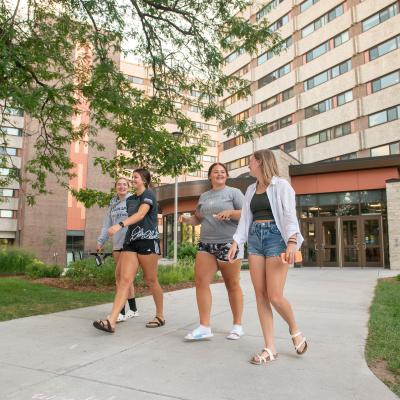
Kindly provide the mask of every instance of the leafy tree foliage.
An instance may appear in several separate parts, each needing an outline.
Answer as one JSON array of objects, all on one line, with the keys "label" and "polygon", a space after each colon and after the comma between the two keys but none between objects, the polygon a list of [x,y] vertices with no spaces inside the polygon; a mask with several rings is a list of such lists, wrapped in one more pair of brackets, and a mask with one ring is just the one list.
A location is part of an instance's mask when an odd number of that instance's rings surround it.
[{"label": "leafy tree foliage", "polygon": [[[113,176],[132,165],[146,166],[159,175],[175,175],[184,170],[193,171],[200,167],[196,157],[204,151],[207,139],[177,107],[177,102],[200,106],[205,120],[216,119],[228,135],[241,134],[249,136],[255,128],[243,120],[236,124],[217,99],[226,92],[244,97],[249,93],[249,83],[234,75],[226,76],[221,72],[225,56],[241,49],[252,54],[264,48],[279,52],[281,47],[281,38],[275,33],[270,32],[266,21],[254,22],[240,16],[250,4],[244,0],[27,0],[0,0],[0,97],[3,101],[0,117],[0,126],[12,126],[13,120],[9,110],[22,109],[36,122],[27,126],[23,134],[34,142],[36,157],[27,161],[26,170],[21,175],[30,181],[29,201],[33,202],[37,193],[47,193],[46,185],[49,174],[56,176],[59,183],[68,187],[72,165],[69,155],[69,145],[76,141],[82,141],[101,150],[97,135],[106,128],[115,135],[117,146],[131,152],[131,157],[123,155],[110,159],[99,157],[94,160],[104,172]],[[132,55],[140,57],[151,70],[153,92],[151,96],[135,88],[119,70],[119,57]],[[73,193],[87,205],[107,200],[100,193],[89,189]],[[165,123],[174,120],[183,136],[177,141],[165,128]],[[2,179],[0,185],[4,187],[10,179],[21,179],[17,170],[11,169],[10,174]],[[1,167],[11,166],[6,154],[1,161]],[[197,143],[188,146],[189,138],[198,138]],[[6,147],[6,132],[2,130],[4,146]],[[193,91],[197,91],[198,97],[187,96]]]}]

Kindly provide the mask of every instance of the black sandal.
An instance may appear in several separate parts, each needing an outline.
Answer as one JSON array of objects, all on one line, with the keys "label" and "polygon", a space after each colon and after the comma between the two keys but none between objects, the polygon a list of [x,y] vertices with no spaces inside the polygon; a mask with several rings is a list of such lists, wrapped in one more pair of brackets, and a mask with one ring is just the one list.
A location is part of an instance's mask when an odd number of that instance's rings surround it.
[{"label": "black sandal", "polygon": [[110,333],[114,333],[115,331],[115,330],[111,325],[110,321],[107,318],[106,323],[102,320],[97,320],[93,322],[93,326],[97,329]]},{"label": "black sandal", "polygon": [[160,318],[156,316],[153,318],[157,320],[155,321],[149,321],[146,325],[147,328],[157,328],[162,326],[165,325],[165,320],[160,319]]}]

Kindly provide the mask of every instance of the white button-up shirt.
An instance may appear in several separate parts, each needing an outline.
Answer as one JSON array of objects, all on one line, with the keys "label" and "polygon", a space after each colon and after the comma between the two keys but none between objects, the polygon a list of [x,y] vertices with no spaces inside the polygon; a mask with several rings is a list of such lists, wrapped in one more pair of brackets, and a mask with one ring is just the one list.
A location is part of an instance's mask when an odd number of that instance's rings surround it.
[{"label": "white button-up shirt", "polygon": [[[270,203],[275,222],[286,244],[289,238],[296,234],[297,246],[299,250],[304,239],[301,234],[296,213],[296,209],[295,192],[287,180],[276,176],[273,176],[266,190],[267,195]],[[237,244],[240,245],[247,242],[249,230],[253,220],[253,214],[250,208],[250,203],[252,198],[256,191],[256,183],[249,185],[246,191],[241,215],[237,229],[233,237]]]}]

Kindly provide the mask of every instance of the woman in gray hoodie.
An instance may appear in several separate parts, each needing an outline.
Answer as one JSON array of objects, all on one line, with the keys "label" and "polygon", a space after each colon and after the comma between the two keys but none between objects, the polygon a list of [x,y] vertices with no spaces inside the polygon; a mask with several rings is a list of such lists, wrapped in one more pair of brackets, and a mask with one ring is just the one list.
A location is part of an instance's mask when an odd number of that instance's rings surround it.
[{"label": "woman in gray hoodie", "polygon": [[[103,223],[102,229],[97,241],[96,251],[100,253],[103,249],[104,243],[109,239],[108,230],[110,227],[126,219],[128,216],[126,205],[126,199],[132,195],[128,193],[129,187],[129,180],[126,178],[120,178],[115,182],[115,187],[117,195],[111,199],[109,208]],[[122,250],[127,228],[123,228],[112,236],[113,248],[113,256],[116,267],[115,271],[116,283],[118,285],[120,273],[120,266],[118,262],[120,254]],[[139,316],[136,305],[134,287],[132,283],[128,296],[129,310],[125,313],[125,306],[122,308],[117,320],[117,322],[122,322],[133,317]]]}]

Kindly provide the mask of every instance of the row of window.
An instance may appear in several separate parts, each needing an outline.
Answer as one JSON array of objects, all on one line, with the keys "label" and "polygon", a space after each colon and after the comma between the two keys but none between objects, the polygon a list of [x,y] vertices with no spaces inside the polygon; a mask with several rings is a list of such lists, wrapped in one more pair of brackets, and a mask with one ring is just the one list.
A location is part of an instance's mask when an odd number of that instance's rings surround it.
[{"label": "row of window", "polygon": [[186,174],[189,176],[195,177],[208,178],[208,171],[196,171],[194,172],[190,172]]},{"label": "row of window", "polygon": [[294,87],[291,87],[264,101],[260,103],[260,108],[261,112],[276,105],[277,104],[285,101],[293,97],[294,95]]},{"label": "row of window", "polygon": [[256,16],[256,20],[258,21],[267,15],[272,9],[276,8],[279,4],[283,2],[285,0],[272,0],[264,6],[261,10],[257,12]]},{"label": "row of window", "polygon": [[370,153],[370,155],[374,157],[376,156],[380,156],[391,155],[400,154],[400,143],[399,141],[381,146],[375,147],[376,148],[371,148]]},{"label": "row of window", "polygon": [[[187,142],[189,144],[199,144],[202,140],[198,138],[192,137],[190,137]],[[209,147],[216,147],[217,145],[217,141],[211,140],[212,139],[207,139],[206,144]]]},{"label": "row of window", "polygon": [[292,140],[292,141],[287,142],[276,146],[271,148],[271,150],[280,149],[287,153],[288,153],[292,152],[296,150],[296,140]]},{"label": "row of window", "polygon": [[400,70],[399,70],[392,72],[376,79],[371,82],[371,89],[372,93],[374,93],[399,83],[400,81]]},{"label": "row of window", "polygon": [[344,3],[342,3],[334,8],[311,23],[303,28],[301,31],[301,37],[303,38],[309,35],[315,31],[319,29],[344,13]]},{"label": "row of window", "polygon": [[133,76],[131,75],[125,74],[126,79],[131,82],[135,84],[138,84],[143,85],[144,83],[144,79],[140,77]]},{"label": "row of window", "polygon": [[14,216],[14,212],[11,210],[0,210],[0,218],[13,218]]},{"label": "row of window", "polygon": [[289,13],[281,17],[273,23],[268,27],[271,32],[273,32],[279,29],[283,26],[287,24],[289,21]]},{"label": "row of window", "polygon": [[236,59],[241,55],[245,53],[245,49],[241,47],[241,48],[238,49],[230,54],[226,57],[225,58],[225,63],[227,64],[232,62]]},{"label": "row of window", "polygon": [[340,106],[353,100],[353,96],[352,89],[343,93],[337,95],[305,108],[305,119],[312,117],[330,110],[333,108]]},{"label": "row of window", "polygon": [[382,23],[391,18],[399,13],[399,6],[398,2],[396,2],[373,15],[362,21],[362,31],[364,32]]},{"label": "row of window", "polygon": [[309,90],[341,75],[351,70],[352,64],[350,59],[343,62],[329,69],[324,71],[313,77],[308,79],[304,83],[304,92]]},{"label": "row of window", "polygon": [[1,106],[0,108],[2,113],[6,114],[5,115],[22,117],[23,115],[24,117],[24,111],[21,109],[17,108],[5,107],[3,110]]},{"label": "row of window", "polygon": [[[264,63],[270,59],[274,56],[274,52],[271,50],[270,50],[266,52],[257,57],[257,65],[260,65]],[[286,49],[290,47],[293,43],[292,36],[290,36],[282,42],[282,49]]]},{"label": "row of window", "polygon": [[258,87],[259,89],[263,87],[277,79],[278,79],[287,74],[290,73],[291,69],[291,63],[289,63],[279,68],[258,80]]},{"label": "row of window", "polygon": [[400,115],[400,105],[395,106],[382,111],[372,114],[368,116],[368,126],[371,127],[375,126],[389,122],[399,119]]},{"label": "row of window", "polygon": [[400,35],[397,36],[386,41],[370,49],[369,50],[369,59],[370,61],[382,56],[399,48],[400,48]]},{"label": "row of window", "polygon": [[353,153],[349,153],[338,156],[331,158],[323,160],[323,162],[329,162],[342,160],[346,160],[355,159],[357,158],[357,153],[355,152],[351,152]]},{"label": "row of window", "polygon": [[351,122],[346,122],[346,123],[335,126],[310,135],[306,136],[306,146],[308,147],[314,145],[340,137],[351,133]]},{"label": "row of window", "polygon": [[12,189],[0,188],[0,197],[14,197],[14,189]]},{"label": "row of window", "polygon": [[222,145],[222,147],[223,151],[227,150],[242,144],[248,142],[249,140],[244,137],[245,136],[240,135],[223,142]]},{"label": "row of window", "polygon": [[317,58],[331,50],[333,48],[335,48],[348,41],[349,39],[349,31],[345,31],[340,34],[335,36],[333,40],[329,40],[321,44],[315,48],[306,53],[305,57],[306,63],[307,63]]},{"label": "row of window", "polygon": [[228,172],[229,171],[243,167],[248,165],[249,164],[250,156],[246,156],[239,159],[234,160],[225,164],[227,168]]},{"label": "row of window", "polygon": [[202,130],[215,131],[218,129],[216,125],[213,125],[202,122],[194,122],[195,127]]},{"label": "row of window", "polygon": [[300,5],[300,13],[304,12],[305,11],[313,5],[317,3],[320,0],[304,0]]},{"label": "row of window", "polygon": [[9,176],[12,171],[17,169],[9,168],[0,168],[0,176]]},{"label": "row of window", "polygon": [[268,134],[288,126],[292,124],[293,120],[292,115],[288,115],[272,122],[266,124],[261,127],[261,134],[264,135]]},{"label": "row of window", "polygon": [[245,120],[245,119],[249,118],[250,110],[251,109],[247,109],[247,110],[241,112],[233,116],[235,123],[239,123],[241,121]]},{"label": "row of window", "polygon": [[0,129],[0,134],[4,135],[17,136],[22,136],[22,129],[13,127],[1,126]]},{"label": "row of window", "polygon": [[17,150],[16,148],[6,147],[0,146],[0,155],[5,155],[16,156],[17,154]]},{"label": "row of window", "polygon": [[197,161],[203,161],[213,163],[217,161],[217,157],[209,155],[201,155],[197,156]]}]

